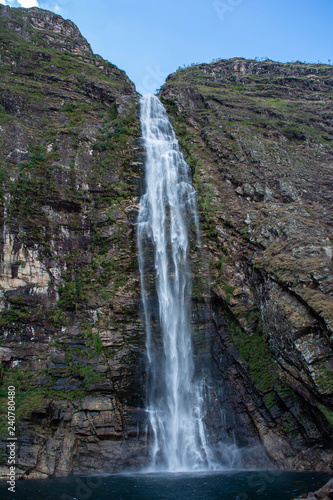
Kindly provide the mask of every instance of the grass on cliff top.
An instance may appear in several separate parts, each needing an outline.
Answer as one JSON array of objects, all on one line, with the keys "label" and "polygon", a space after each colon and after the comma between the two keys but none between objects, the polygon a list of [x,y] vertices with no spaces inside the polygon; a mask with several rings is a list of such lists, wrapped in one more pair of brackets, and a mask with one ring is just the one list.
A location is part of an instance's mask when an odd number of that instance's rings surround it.
[{"label": "grass on cliff top", "polygon": [[84,56],[73,54],[65,50],[50,48],[45,40],[33,28],[29,27],[30,41],[12,29],[7,28],[0,20],[0,69],[5,69],[10,72],[11,76],[21,75],[25,82],[25,88],[27,78],[37,80],[39,75],[50,79],[54,77],[53,85],[57,84],[56,79],[70,77],[71,81],[79,80],[78,83],[82,85],[87,80],[101,81],[107,83],[115,88],[119,90],[131,86],[128,78],[124,72],[99,56],[85,54]]},{"label": "grass on cliff top", "polygon": [[[309,121],[308,113],[313,102],[314,106],[313,113],[316,122],[316,116],[325,104],[331,107],[331,102],[333,98],[333,68],[329,65],[310,65],[298,63],[290,64],[269,62],[261,63],[243,60],[249,65],[249,70],[242,74],[232,68],[237,59],[215,63],[192,66],[184,69],[180,69],[168,78],[165,85],[162,89],[167,89],[169,85],[177,87],[177,92],[182,89],[196,90],[205,97],[207,102],[214,99],[220,100],[221,104],[239,108],[243,105],[249,110],[258,107],[270,110],[270,116],[266,113],[265,120],[269,122],[273,113],[282,114],[285,121],[299,121],[305,123]],[[262,71],[251,72],[251,65],[268,71]],[[276,65],[283,74],[273,74]],[[293,116],[288,116],[291,111]]]},{"label": "grass on cliff top", "polygon": [[[286,78],[290,79],[307,77],[314,78],[316,77],[333,79],[333,69],[331,65],[320,63],[303,63],[299,62],[291,63],[284,63],[267,60],[261,61],[239,58],[234,58],[225,60],[222,59],[214,62],[208,63],[191,64],[190,66],[180,68],[174,73],[167,78],[166,84],[177,84],[177,86],[191,82],[196,84],[200,79],[206,82],[215,81],[217,77],[221,78],[219,84],[233,75],[240,77],[252,78],[257,81],[263,81],[271,76],[272,70],[277,67],[283,74],[274,75],[274,78],[282,80]],[[248,70],[244,73],[234,69],[234,64],[247,64]],[[255,68],[255,73],[253,73],[251,68]]]}]

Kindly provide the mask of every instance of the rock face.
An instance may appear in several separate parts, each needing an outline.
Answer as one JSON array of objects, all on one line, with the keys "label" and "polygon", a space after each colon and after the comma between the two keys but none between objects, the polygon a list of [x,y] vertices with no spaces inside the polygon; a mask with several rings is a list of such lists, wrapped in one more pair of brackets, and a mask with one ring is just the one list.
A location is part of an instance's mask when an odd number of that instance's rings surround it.
[{"label": "rock face", "polygon": [[38,477],[138,466],[146,458],[145,414],[142,410],[144,391],[144,329],[140,317],[140,295],[136,253],[135,225],[142,167],[140,157],[140,136],[135,87],[122,71],[93,53],[75,25],[50,12],[34,9],[14,9],[0,5],[0,52],[1,56],[0,109],[0,208],[1,237],[0,242],[0,336],[2,437],[7,435],[5,412],[7,407],[6,390],[10,384],[16,387],[19,448],[17,461],[23,476]]},{"label": "rock face", "polygon": [[[333,320],[332,221],[333,117],[332,108],[333,67],[323,65],[283,64],[236,59],[195,66],[179,70],[168,78],[159,94],[174,122],[175,129],[192,172],[198,196],[206,255],[210,267],[206,275],[210,282],[212,334],[211,349],[234,410],[236,419],[235,432],[239,444],[248,445],[258,436],[274,465],[285,468],[323,470],[332,470],[333,378],[332,335]],[[196,301],[202,301],[203,289],[196,287]]]},{"label": "rock face", "polygon": [[[134,86],[122,71],[93,53],[75,25],[50,12],[34,9],[14,9],[0,5],[0,286],[1,436],[6,437],[7,386],[16,386],[19,473],[26,478],[136,468],[148,462],[145,406],[145,335],[141,312],[135,228],[143,171],[137,96]],[[192,247],[193,295],[193,322],[198,369],[210,373],[210,400],[206,418],[210,440],[235,435],[238,445],[247,449],[247,465],[262,464],[298,470],[332,470],[333,379],[332,367],[332,171],[333,157],[332,68],[328,66],[230,60],[183,69],[170,76],[160,92],[192,171],[198,198],[202,231],[203,253]]]},{"label": "rock face", "polygon": [[333,498],[333,481],[331,478],[331,480],[327,482],[324,486],[315,492],[314,493],[310,493],[307,495],[303,495],[295,500],[307,499],[308,500],[319,500],[317,499],[324,500],[329,500]]}]

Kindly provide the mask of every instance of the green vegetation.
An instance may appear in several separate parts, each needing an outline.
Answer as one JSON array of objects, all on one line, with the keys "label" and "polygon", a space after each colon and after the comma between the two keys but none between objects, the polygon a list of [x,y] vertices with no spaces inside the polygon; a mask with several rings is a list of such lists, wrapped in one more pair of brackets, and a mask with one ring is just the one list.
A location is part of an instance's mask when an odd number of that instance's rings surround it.
[{"label": "green vegetation", "polygon": [[[0,165],[0,204],[3,203],[4,199],[5,189],[5,185],[7,178],[7,173],[5,169]],[[0,206],[0,222],[1,224],[2,215],[2,211]]]},{"label": "green vegetation", "polygon": [[218,233],[216,226],[216,211],[223,207],[217,207],[213,202],[214,197],[213,192],[213,186],[202,182],[199,174],[200,163],[197,163],[195,170],[194,178],[194,182],[197,192],[197,199],[200,213],[201,217],[201,226],[207,238],[213,239],[217,237]]},{"label": "green vegetation", "polygon": [[268,408],[272,408],[277,403],[277,396],[283,399],[293,397],[293,393],[290,389],[284,382],[280,380],[277,368],[271,352],[263,336],[259,311],[250,311],[247,315],[247,320],[249,323],[256,322],[256,330],[253,334],[245,332],[238,322],[234,319],[230,319],[228,323],[229,330],[234,344],[238,350],[245,367],[249,372],[252,380],[255,384],[258,391],[261,392]]},{"label": "green vegetation", "polygon": [[31,154],[30,160],[20,164],[20,172],[15,180],[11,180],[8,184],[8,189],[11,196],[11,202],[8,208],[9,221],[13,227],[18,226],[25,227],[27,231],[24,237],[26,243],[31,245],[31,241],[36,242],[42,247],[46,253],[49,252],[49,243],[51,239],[51,229],[52,225],[41,208],[44,205],[59,198],[60,193],[58,184],[52,180],[52,168],[44,156],[39,153]]},{"label": "green vegetation", "polygon": [[242,330],[242,328],[234,321],[230,321],[229,325],[232,337],[236,347],[239,349],[240,354],[251,374],[252,379],[257,383],[259,389],[263,392],[272,391],[278,378],[274,360],[272,359],[272,355],[262,335],[260,319],[259,318],[257,325],[257,329],[255,333],[249,334]]},{"label": "green vegetation", "polygon": [[333,426],[333,411],[330,410],[325,406],[321,404],[318,407],[325,417],[327,421],[328,421],[331,426]]},{"label": "green vegetation", "polygon": [[7,308],[2,311],[0,321],[0,331],[9,327],[16,331],[19,330],[22,324],[29,324],[32,322],[40,320],[44,313],[42,305],[32,301],[27,300],[23,295],[18,294],[18,295],[5,296],[7,304]]},{"label": "green vegetation", "polygon": [[93,333],[92,328],[91,326],[87,325],[83,327],[84,329],[87,347],[93,347],[93,350],[91,354],[92,356],[94,355],[98,356],[101,354],[102,350],[102,342],[98,333]]},{"label": "green vegetation", "polygon": [[28,366],[12,368],[11,370],[5,370],[3,364],[1,364],[1,376],[0,380],[2,388],[0,391],[0,437],[6,436],[8,424],[6,419],[7,409],[7,402],[8,392],[7,388],[10,386],[15,386],[15,406],[16,424],[18,428],[23,419],[27,417],[32,411],[36,411],[42,406],[44,399],[43,391],[37,387],[38,380],[40,376],[32,367]]},{"label": "green vegetation", "polygon": [[8,122],[14,119],[13,118],[11,115],[7,114],[5,110],[1,104],[0,107],[0,125],[3,125]]},{"label": "green vegetation", "polygon": [[66,354],[67,367],[63,372],[62,377],[69,377],[72,381],[76,380],[80,387],[70,390],[55,390],[51,387],[57,381],[52,370],[50,374],[44,373],[41,378],[40,372],[30,364],[9,369],[4,369],[4,365],[1,364],[1,374],[0,381],[3,388],[0,392],[0,413],[1,417],[0,432],[0,437],[6,436],[8,424],[6,419],[7,407],[7,386],[15,386],[15,392],[16,436],[20,435],[21,430],[24,420],[28,419],[32,413],[45,413],[49,400],[62,400],[73,401],[84,398],[91,387],[106,380],[105,373],[96,373],[94,364],[88,364],[85,358],[75,361],[73,360],[73,356],[67,349]]},{"label": "green vegetation", "polygon": [[325,365],[319,368],[318,366],[314,376],[314,377],[319,387],[321,392],[325,392],[332,393],[333,391],[333,371],[329,370]]}]

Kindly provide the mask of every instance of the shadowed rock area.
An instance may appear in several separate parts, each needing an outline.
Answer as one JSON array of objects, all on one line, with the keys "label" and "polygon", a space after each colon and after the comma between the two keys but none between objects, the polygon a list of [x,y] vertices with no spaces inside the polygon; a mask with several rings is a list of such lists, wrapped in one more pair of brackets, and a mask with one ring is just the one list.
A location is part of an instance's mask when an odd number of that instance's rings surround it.
[{"label": "shadowed rock area", "polygon": [[323,487],[313,493],[309,493],[308,495],[303,495],[294,500],[299,500],[303,499],[310,500],[328,500],[332,498],[333,498],[333,481],[332,479],[326,483]]}]

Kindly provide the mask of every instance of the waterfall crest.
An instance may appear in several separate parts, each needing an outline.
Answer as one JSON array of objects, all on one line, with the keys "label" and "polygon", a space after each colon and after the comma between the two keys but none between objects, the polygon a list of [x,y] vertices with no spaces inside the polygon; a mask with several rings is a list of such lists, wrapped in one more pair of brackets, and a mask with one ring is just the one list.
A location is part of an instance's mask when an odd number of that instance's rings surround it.
[{"label": "waterfall crest", "polygon": [[[141,99],[141,125],[146,154],[145,168],[146,172],[146,193],[141,197],[138,221],[138,243],[142,298],[146,324],[146,344],[148,363],[147,409],[154,438],[152,450],[152,469],[157,470],[180,471],[213,468],[212,453],[207,443],[203,417],[203,385],[195,382],[191,325],[191,273],[189,267],[189,227],[198,238],[198,220],[195,195],[191,182],[189,169],[181,153],[170,121],[163,106],[155,95],[147,95]],[[154,283],[147,282],[148,251],[154,263]],[[159,305],[153,306],[150,291],[155,286]],[[160,333],[153,336],[153,329]]]}]

